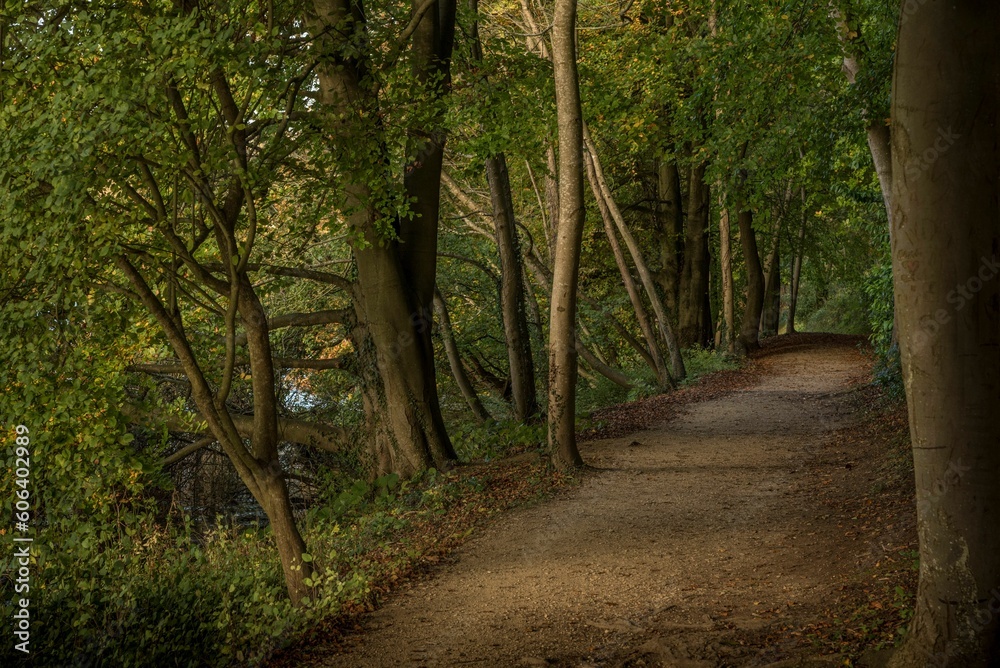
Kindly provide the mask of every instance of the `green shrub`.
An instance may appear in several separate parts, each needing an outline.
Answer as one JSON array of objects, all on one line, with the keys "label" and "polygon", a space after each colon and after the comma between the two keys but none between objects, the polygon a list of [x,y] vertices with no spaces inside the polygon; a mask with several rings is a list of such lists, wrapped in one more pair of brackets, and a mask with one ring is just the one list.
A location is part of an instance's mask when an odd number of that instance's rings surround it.
[{"label": "green shrub", "polygon": [[739,365],[737,360],[726,352],[701,348],[699,345],[682,351],[682,356],[684,360],[687,375],[683,383],[685,385],[693,383],[701,376],[719,371],[736,369]]},{"label": "green shrub", "polygon": [[873,374],[874,382],[882,387],[888,396],[897,399],[902,399],[905,395],[903,384],[898,344],[893,341],[894,317],[894,306],[893,283],[891,262],[884,261],[871,269],[866,275],[864,289],[869,302],[869,318],[871,325],[870,340],[874,348],[877,359]]},{"label": "green shrub", "polygon": [[804,331],[823,332],[860,335],[869,336],[871,332],[866,296],[863,292],[853,288],[845,287],[839,287],[813,311],[803,318],[804,322]]}]

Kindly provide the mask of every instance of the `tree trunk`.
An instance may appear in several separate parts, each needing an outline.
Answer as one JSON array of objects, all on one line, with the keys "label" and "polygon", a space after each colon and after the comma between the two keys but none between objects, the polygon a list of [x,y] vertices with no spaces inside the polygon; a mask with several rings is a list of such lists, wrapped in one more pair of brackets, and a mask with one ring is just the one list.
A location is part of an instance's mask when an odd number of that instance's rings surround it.
[{"label": "tree trunk", "polygon": [[722,287],[723,315],[725,332],[724,338],[726,351],[734,354],[736,337],[735,326],[735,310],[731,239],[731,228],[728,209],[721,209],[719,225],[720,229],[720,256]]},{"label": "tree trunk", "polygon": [[576,445],[576,387],[578,371],[576,324],[578,277],[584,219],[582,131],[583,127],[575,44],[577,0],[556,0],[552,30],[552,44],[559,146],[558,167],[559,211],[554,252],[552,290],[550,304],[548,414],[548,440],[554,463],[561,468],[581,466],[583,462]]},{"label": "tree trunk", "polygon": [[737,340],[737,352],[743,356],[759,349],[759,325],[764,302],[764,279],[753,224],[753,211],[745,210],[738,215],[738,224],[747,274],[747,297],[740,335]]},{"label": "tree trunk", "polygon": [[892,177],[891,134],[889,127],[879,120],[875,120],[867,126],[866,135],[873,161],[880,185],[886,210],[890,223],[890,234],[891,236],[893,211],[892,200]]},{"label": "tree trunk", "polygon": [[279,464],[275,461],[273,466],[262,472],[259,478],[260,496],[258,500],[268,519],[277,548],[287,588],[292,602],[297,605],[310,590],[304,580],[311,577],[313,573],[311,563],[302,561],[302,555],[308,552],[306,545],[297,526],[290,501],[286,482]]},{"label": "tree trunk", "polygon": [[502,153],[486,159],[486,168],[492,202],[494,226],[501,263],[501,307],[510,371],[515,420],[527,421],[537,417],[540,411],[537,401],[533,361],[525,307],[525,289],[520,246],[517,234],[508,172],[505,158]]},{"label": "tree trunk", "polygon": [[909,634],[889,666],[1000,667],[1000,483],[1000,279],[1000,204],[997,197],[1000,178],[1000,55],[996,33],[1000,20],[1000,5],[990,0],[961,0],[954,2],[928,2],[902,20],[895,66],[893,99],[894,227],[892,238],[894,285],[900,336],[901,359],[908,404],[916,484],[920,569],[915,611]]},{"label": "tree trunk", "polygon": [[[348,223],[362,241],[353,247],[357,273],[353,294],[357,323],[352,335],[359,354],[363,398],[375,473],[396,472],[405,477],[430,466],[446,467],[456,458],[442,420],[437,393],[431,325],[436,268],[440,177],[445,136],[436,117],[427,131],[411,131],[410,152],[415,158],[406,171],[403,184],[412,204],[413,218],[395,220],[400,240],[386,240],[376,204],[383,194],[371,191],[370,180],[349,181],[353,172],[363,176],[382,164],[386,179],[390,178],[376,92],[371,86],[367,53],[359,52],[356,45],[367,43],[367,28],[361,6],[350,0],[314,0],[317,52],[324,54],[318,67],[320,111],[327,111],[337,138],[330,150],[349,163],[341,171],[347,198],[343,210]],[[448,84],[455,12],[454,2],[439,0],[435,11],[426,12],[413,30],[411,57],[417,81],[437,97],[443,96]],[[364,147],[359,158],[348,147]]]},{"label": "tree trunk", "polygon": [[656,209],[657,225],[659,232],[661,269],[657,277],[663,292],[665,305],[669,316],[676,320],[677,316],[682,255],[681,250],[681,243],[683,232],[683,210],[680,177],[676,164],[663,161],[658,163],[657,183],[658,201]]},{"label": "tree trunk", "polygon": [[[893,208],[892,203],[892,174],[891,131],[881,118],[870,119],[866,128],[867,140],[880,186],[889,223],[890,237],[892,233]],[[838,34],[844,53],[842,65],[842,70],[850,85],[855,85],[859,74],[864,54],[856,50],[855,40],[860,36],[850,28],[851,20],[845,8],[837,6],[833,8],[831,14],[837,24]],[[862,116],[868,119],[871,115],[867,109],[862,109]]]},{"label": "tree trunk", "polygon": [[794,253],[791,271],[791,279],[789,295],[789,302],[788,321],[786,333],[791,334],[796,333],[795,323],[803,257],[805,249],[804,245],[807,217],[805,189],[802,193],[803,210],[796,247]]},{"label": "tree trunk", "polygon": [[[643,360],[651,369],[655,369],[655,363],[643,343],[630,333],[628,329],[611,313],[605,310],[597,300],[588,296],[582,290],[578,293],[580,300],[589,306],[606,319],[622,338]],[[538,258],[528,253],[526,257],[526,264],[531,270],[532,275],[544,292],[551,293],[551,274]]]},{"label": "tree trunk", "polygon": [[480,400],[469,378],[461,359],[452,329],[450,318],[443,296],[436,289],[434,300],[434,308],[440,324],[440,332],[453,377],[474,416],[479,423],[488,422],[491,418]]},{"label": "tree trunk", "polygon": [[708,229],[709,221],[709,186],[703,181],[707,165],[701,164],[691,170],[684,249],[684,260],[680,283],[678,340],[682,347],[697,345],[711,348],[711,340],[705,338],[705,332],[711,330],[711,321],[705,322],[705,299],[709,292],[709,270],[710,262]]},{"label": "tree trunk", "polygon": [[557,177],[558,169],[555,150],[550,143],[546,148],[546,160],[548,169],[545,179],[545,194],[548,212],[549,227],[546,240],[548,253],[550,259],[554,258],[555,241],[559,224],[560,205],[559,198],[559,185]]},{"label": "tree trunk", "polygon": [[660,333],[667,347],[671,362],[671,373],[674,381],[682,380],[686,375],[679,344],[656,289],[655,283],[637,242],[626,224],[607,183],[595,145],[585,124],[583,128],[584,141],[591,158],[597,182],[605,202],[629,251],[655,315]]},{"label": "tree trunk", "polygon": [[[546,266],[536,247],[532,246],[523,256],[525,272],[526,293],[529,297],[528,303],[538,337],[542,336],[540,310],[528,279],[528,270],[544,293],[551,293],[552,279],[551,270]],[[622,338],[643,360],[650,368],[655,369],[655,364],[647,349],[617,318],[594,299],[589,297],[581,290],[578,298],[589,306],[608,322]],[[496,241],[494,237],[478,226],[472,223],[468,216],[477,209],[471,199],[444,173],[443,178],[455,195],[460,207],[466,206],[465,215],[466,223],[475,231]]]},{"label": "tree trunk", "polygon": [[[501,262],[501,308],[511,379],[514,416],[517,421],[528,421],[537,417],[539,413],[535,382],[534,365],[525,307],[525,285],[508,169],[505,155],[501,152],[486,158],[486,174],[491,196],[495,235]],[[483,58],[478,26],[478,0],[470,0],[470,9],[477,18],[472,27],[472,48],[475,61],[481,63]]]},{"label": "tree trunk", "polygon": [[657,382],[662,390],[671,387],[670,376],[666,367],[653,329],[619,243],[610,211],[607,203],[599,186],[592,155],[588,153],[584,158],[593,193],[603,220],[606,235],[635,314],[636,320],[646,342],[646,346],[654,363],[653,370],[657,377]]},{"label": "tree trunk", "polygon": [[[271,354],[265,314],[245,274],[233,273],[230,280],[238,281],[238,288],[234,295],[247,335],[252,365],[262,378],[254,378],[254,414],[250,451],[246,446],[225,404],[225,398],[217,394],[207,380],[183,331],[139,272],[124,255],[116,263],[132,285],[137,296],[158,322],[182,365],[191,387],[191,398],[204,418],[213,437],[219,442],[240,478],[263,509],[271,526],[285,578],[289,598],[296,606],[309,591],[304,581],[311,573],[310,566],[300,558],[306,551],[305,544],[295,522],[279,457],[273,374],[264,375],[263,370],[272,367]],[[226,244],[220,244],[220,251],[226,256]],[[231,339],[235,328],[234,324],[226,337]]]},{"label": "tree trunk", "polygon": [[618,385],[627,389],[631,389],[634,386],[628,376],[619,370],[615,369],[602,361],[592,352],[588,349],[584,343],[578,338],[576,344],[577,351],[591,366],[596,371]]},{"label": "tree trunk", "polygon": [[764,305],[761,318],[760,333],[765,338],[776,335],[778,331],[780,312],[780,278],[781,274],[780,259],[780,223],[775,223],[779,225],[775,233],[767,264],[764,298]]}]

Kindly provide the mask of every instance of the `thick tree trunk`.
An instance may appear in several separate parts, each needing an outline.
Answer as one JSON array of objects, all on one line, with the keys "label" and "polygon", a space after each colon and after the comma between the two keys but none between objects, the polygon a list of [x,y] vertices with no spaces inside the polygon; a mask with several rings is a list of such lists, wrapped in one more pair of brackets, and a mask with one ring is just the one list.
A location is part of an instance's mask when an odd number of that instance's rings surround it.
[{"label": "thick tree trunk", "polygon": [[458,387],[477,421],[481,423],[489,421],[491,417],[484,407],[469,378],[462,361],[454,336],[446,304],[442,295],[436,289],[434,300],[434,307],[440,326],[440,333],[452,373]]},{"label": "thick tree trunk", "polygon": [[[352,335],[359,355],[366,420],[376,473],[395,472],[406,477],[429,466],[447,467],[456,457],[442,420],[437,394],[431,324],[437,253],[437,233],[444,134],[433,122],[428,130],[411,132],[411,154],[416,158],[407,168],[403,183],[415,215],[396,221],[400,241],[386,241],[375,203],[382,195],[371,191],[370,181],[349,182],[354,169],[360,176],[370,172],[373,164],[386,166],[384,178],[389,178],[382,130],[378,123],[378,100],[369,80],[367,53],[358,53],[357,44],[367,43],[367,29],[361,6],[349,0],[314,0],[317,50],[324,55],[318,68],[320,111],[328,111],[337,137],[330,150],[351,164],[343,165],[342,179],[347,196],[343,210],[349,225],[363,241],[354,248],[357,276],[353,293],[357,324]],[[411,60],[417,80],[434,95],[443,95],[447,87],[455,11],[454,2],[439,0],[434,11],[425,11],[412,32]],[[355,164],[360,154],[364,164]]]},{"label": "thick tree trunk", "polygon": [[636,240],[626,224],[607,183],[595,145],[585,124],[583,128],[585,144],[592,160],[596,179],[605,202],[628,249],[653,310],[661,336],[667,347],[670,358],[672,380],[677,381],[684,379],[686,374],[678,340],[656,289],[655,282]]},{"label": "thick tree trunk", "polygon": [[377,475],[394,472],[406,477],[432,466],[446,469],[456,457],[444,427],[435,384],[431,393],[430,381],[435,380],[433,350],[429,356],[423,340],[432,323],[429,312],[416,310],[408,299],[407,285],[394,255],[395,245],[386,243],[379,247],[380,236],[372,235],[368,247],[354,251],[358,276],[354,291],[359,323],[352,335],[359,359],[369,441],[373,451],[373,473]]},{"label": "thick tree trunk", "polygon": [[920,569],[916,605],[910,633],[889,664],[894,668],[925,667],[1000,667],[1000,462],[1000,204],[997,193],[1000,180],[1000,44],[996,34],[1000,19],[1000,4],[990,0],[925,3],[901,22],[895,68],[893,100],[893,176],[894,194],[893,271],[903,373],[908,403],[916,484]]},{"label": "thick tree trunk", "polygon": [[773,240],[771,251],[768,258],[765,282],[764,305],[761,318],[760,331],[762,336],[766,338],[776,335],[778,331],[780,314],[780,278],[781,274],[780,259],[780,227],[776,230]]},{"label": "thick tree trunk", "polygon": [[525,290],[520,245],[517,234],[508,172],[505,158],[502,153],[487,159],[486,168],[492,202],[494,226],[501,263],[501,308],[508,355],[515,420],[527,421],[537,417],[540,411],[537,401],[533,360],[525,307]]},{"label": "thick tree trunk", "polygon": [[724,337],[726,351],[734,354],[736,337],[735,326],[735,312],[734,285],[732,263],[731,227],[728,209],[722,208],[720,215],[720,256],[723,310],[723,317],[725,333]]},{"label": "thick tree trunk", "polygon": [[657,377],[657,381],[662,390],[671,387],[670,376],[665,364],[652,326],[618,240],[610,210],[599,185],[592,156],[588,152],[584,158],[591,187],[603,221],[607,238],[631,303],[636,319],[646,343],[647,348],[654,363],[653,370]]},{"label": "thick tree trunk", "polygon": [[561,468],[581,466],[583,462],[576,445],[576,387],[578,372],[576,324],[578,277],[584,218],[583,177],[583,127],[575,44],[577,0],[556,0],[552,31],[552,44],[559,142],[558,173],[559,193],[559,211],[554,252],[552,289],[550,305],[548,414],[548,440],[554,463]]},{"label": "thick tree trunk", "polygon": [[710,262],[708,229],[709,223],[709,186],[703,181],[707,165],[701,164],[691,170],[688,204],[688,213],[685,232],[684,259],[680,286],[678,340],[682,347],[697,345],[711,348],[711,340],[706,338],[705,333],[711,330],[711,320],[705,321],[705,301],[709,291],[709,276]]},{"label": "thick tree trunk", "polygon": [[739,212],[738,223],[747,276],[747,299],[740,334],[737,340],[737,352],[743,356],[759,348],[759,326],[764,300],[764,292],[765,284],[753,224],[753,212],[749,210]]},{"label": "thick tree trunk", "polygon": [[657,175],[658,202],[656,209],[656,216],[659,234],[661,269],[657,277],[663,292],[665,305],[669,316],[676,322],[678,305],[682,254],[681,245],[683,230],[683,210],[680,177],[676,164],[663,161],[659,161]]}]

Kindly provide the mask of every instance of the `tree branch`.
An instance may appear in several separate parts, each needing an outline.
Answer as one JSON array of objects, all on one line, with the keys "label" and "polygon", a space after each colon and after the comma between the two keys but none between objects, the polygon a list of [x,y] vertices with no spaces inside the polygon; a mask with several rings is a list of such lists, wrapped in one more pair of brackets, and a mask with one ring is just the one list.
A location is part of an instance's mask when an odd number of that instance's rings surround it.
[{"label": "tree branch", "polygon": [[[277,433],[280,441],[304,445],[331,452],[339,452],[349,440],[350,435],[347,429],[298,419],[279,417],[277,421]],[[157,411],[151,412],[145,411],[134,405],[125,403],[120,409],[134,423],[150,427],[159,427],[164,425],[171,431],[190,433],[199,433],[196,425],[179,416],[165,415]],[[231,415],[231,420],[240,436],[248,439],[253,435],[254,415]],[[192,413],[190,418],[200,420],[204,419],[201,415]],[[215,440],[211,435],[203,437]],[[211,444],[206,442],[202,447]]]},{"label": "tree branch", "polygon": [[211,436],[206,436],[184,447],[160,461],[162,467],[167,467],[208,446],[216,442],[215,438]]},{"label": "tree branch", "polygon": [[[334,358],[303,359],[295,358],[273,358],[273,363],[276,368],[295,369],[312,369],[316,370],[347,369],[353,360],[353,355],[344,355]],[[156,374],[184,374],[184,367],[178,360],[169,362],[147,363],[140,363],[127,366],[126,371],[139,373]],[[250,365],[249,359],[240,359],[235,364],[240,367]]]}]

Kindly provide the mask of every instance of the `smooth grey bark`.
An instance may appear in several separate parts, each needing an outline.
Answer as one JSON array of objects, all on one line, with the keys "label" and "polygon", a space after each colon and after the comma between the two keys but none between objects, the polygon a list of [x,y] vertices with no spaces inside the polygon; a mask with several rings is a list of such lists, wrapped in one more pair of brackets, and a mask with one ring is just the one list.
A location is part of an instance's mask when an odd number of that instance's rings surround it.
[{"label": "smooth grey bark", "polygon": [[1000,436],[1000,176],[1000,39],[1000,5],[992,0],[958,0],[950,2],[927,2],[902,20],[895,63],[893,99],[893,272],[903,376],[906,390],[915,474],[920,562],[919,581],[910,632],[889,663],[890,667],[980,668],[1000,666]]},{"label": "smooth grey bark", "polygon": [[548,409],[548,441],[554,463],[560,468],[576,467],[584,464],[576,444],[576,388],[578,372],[576,324],[578,277],[584,219],[583,174],[583,126],[575,45],[577,0],[556,0],[552,30],[552,56],[554,72],[559,143],[558,160],[559,211],[554,250],[552,289],[550,303]]}]

